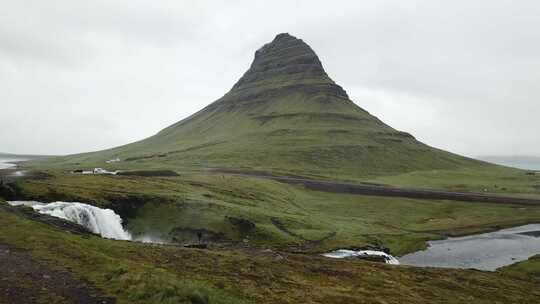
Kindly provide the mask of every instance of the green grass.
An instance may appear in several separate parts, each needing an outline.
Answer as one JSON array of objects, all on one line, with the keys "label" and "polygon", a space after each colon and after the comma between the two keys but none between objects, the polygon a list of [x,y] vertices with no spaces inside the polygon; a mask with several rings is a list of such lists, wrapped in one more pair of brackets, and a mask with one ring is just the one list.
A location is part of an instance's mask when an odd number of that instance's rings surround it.
[{"label": "green grass", "polygon": [[476,168],[465,168],[450,170],[437,170],[419,171],[391,176],[387,176],[368,179],[369,181],[397,186],[408,187],[416,187],[438,189],[463,192],[484,192],[498,194],[509,194],[530,197],[540,197],[540,192],[537,188],[540,184],[540,174],[532,175],[528,175],[526,171],[504,167],[496,166],[479,170]]},{"label": "green grass", "polygon": [[510,265],[499,269],[499,272],[503,273],[506,275],[510,275],[514,276],[528,280],[536,280],[540,283],[540,255],[535,255],[527,260]]}]

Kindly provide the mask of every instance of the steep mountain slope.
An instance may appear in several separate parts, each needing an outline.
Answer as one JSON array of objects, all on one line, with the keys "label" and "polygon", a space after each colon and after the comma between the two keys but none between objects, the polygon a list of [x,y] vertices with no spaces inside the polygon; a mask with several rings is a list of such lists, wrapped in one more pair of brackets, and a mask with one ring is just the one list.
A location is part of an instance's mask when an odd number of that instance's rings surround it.
[{"label": "steep mountain slope", "polygon": [[69,166],[105,165],[106,160],[119,157],[121,161],[114,164],[115,168],[167,168],[171,169],[211,167],[246,168],[270,170],[283,172],[350,179],[362,177],[404,173],[418,170],[451,169],[462,167],[484,166],[485,164],[430,147],[418,141],[410,134],[393,129],[352,102],[345,91],[329,78],[316,54],[306,43],[288,34],[278,34],[275,39],[258,50],[250,68],[228,93],[196,114],[165,129],[150,138],[128,145],[104,151],[59,158],[49,164]]}]

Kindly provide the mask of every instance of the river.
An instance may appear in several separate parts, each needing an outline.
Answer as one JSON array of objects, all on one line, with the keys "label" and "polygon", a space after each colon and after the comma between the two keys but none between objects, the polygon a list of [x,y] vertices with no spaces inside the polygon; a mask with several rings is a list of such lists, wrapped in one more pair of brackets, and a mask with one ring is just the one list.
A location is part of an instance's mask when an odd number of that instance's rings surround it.
[{"label": "river", "polygon": [[461,268],[471,268],[483,270],[493,271],[501,267],[525,260],[532,256],[540,253],[540,224],[531,224],[492,232],[462,237],[455,237],[442,240],[428,242],[429,246],[426,250],[420,251],[403,256],[399,260],[401,264],[428,267]]}]

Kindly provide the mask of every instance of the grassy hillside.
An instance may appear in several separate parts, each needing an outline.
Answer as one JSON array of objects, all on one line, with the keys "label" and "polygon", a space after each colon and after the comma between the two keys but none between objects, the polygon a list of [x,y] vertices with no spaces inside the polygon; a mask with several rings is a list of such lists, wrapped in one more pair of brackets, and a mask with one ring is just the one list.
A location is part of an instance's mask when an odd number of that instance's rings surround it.
[{"label": "grassy hillside", "polygon": [[[38,288],[43,282],[56,279],[50,275],[72,274],[74,280],[82,280],[84,287],[90,286],[103,297],[113,298],[121,303],[327,303],[535,303],[540,296],[536,282],[499,274],[467,270],[423,269],[411,267],[401,267],[354,260],[333,260],[317,256],[290,254],[274,251],[237,248],[228,250],[200,250],[169,246],[146,245],[138,243],[106,240],[95,236],[68,233],[60,229],[29,220],[24,214],[30,211],[17,211],[0,203],[0,224],[3,228],[0,237],[0,243],[11,258],[19,256],[18,263],[5,266],[10,273],[24,272],[19,276],[3,276],[4,288],[17,286],[18,291],[25,291],[24,299],[42,303],[77,303],[68,300],[59,285],[52,285],[46,290]],[[33,265],[40,265],[39,269],[49,269],[40,280],[29,280],[39,268],[25,269],[20,267],[31,261]],[[13,303],[13,293],[0,293],[0,303]]]},{"label": "grassy hillside", "polygon": [[[267,179],[213,174],[185,174],[178,177],[150,177],[71,175],[56,173],[45,179],[29,180],[18,182],[19,193],[17,197],[45,201],[81,201],[116,210],[127,222],[127,228],[136,235],[146,235],[169,240],[178,237],[182,241],[197,241],[193,229],[203,229],[214,242],[248,242],[253,245],[278,247],[306,251],[321,251],[344,247],[360,247],[368,245],[380,245],[390,248],[394,254],[399,255],[423,248],[426,240],[442,238],[447,235],[456,235],[533,222],[540,222],[540,206],[530,206],[410,199],[395,197],[380,197],[312,191],[299,186],[288,185]],[[527,191],[518,183],[514,187],[510,180],[507,185],[509,192],[532,195],[533,188]],[[532,176],[531,183],[540,183],[540,177]],[[238,222],[253,223],[245,228]]]},{"label": "grassy hillside", "polygon": [[108,166],[105,162],[111,159],[120,158],[120,162],[108,165],[117,169],[134,169],[151,168],[183,170],[216,167],[261,169],[319,177],[354,180],[360,178],[398,174],[421,170],[468,168],[485,169],[491,165],[456,155],[430,147],[418,141],[410,134],[393,129],[353,103],[344,90],[329,78],[313,50],[301,40],[286,34],[282,34],[257,51],[251,67],[227,94],[196,114],[165,129],[150,138],[128,145],[104,151],[63,157],[33,165],[49,168],[72,168]]}]

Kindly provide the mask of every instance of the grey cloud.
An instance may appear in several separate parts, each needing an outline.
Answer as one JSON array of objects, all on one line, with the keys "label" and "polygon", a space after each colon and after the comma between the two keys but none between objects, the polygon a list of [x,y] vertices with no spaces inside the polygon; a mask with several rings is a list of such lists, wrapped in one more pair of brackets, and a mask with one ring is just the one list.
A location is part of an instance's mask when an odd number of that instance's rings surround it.
[{"label": "grey cloud", "polygon": [[540,73],[540,4],[536,1],[379,1],[373,2],[327,1],[236,1],[232,3],[209,1],[55,1],[15,1],[5,5],[10,13],[0,17],[0,81],[4,87],[0,92],[1,107],[7,110],[0,111],[0,151],[27,153],[72,153],[99,149],[127,143],[148,136],[205,106],[225,93],[249,66],[255,50],[279,32],[288,32],[305,40],[315,49],[331,77],[344,87],[355,102],[396,128],[413,133],[418,138],[435,146],[471,156],[482,154],[540,154],[540,142],[537,138],[540,90],[537,84]]}]

